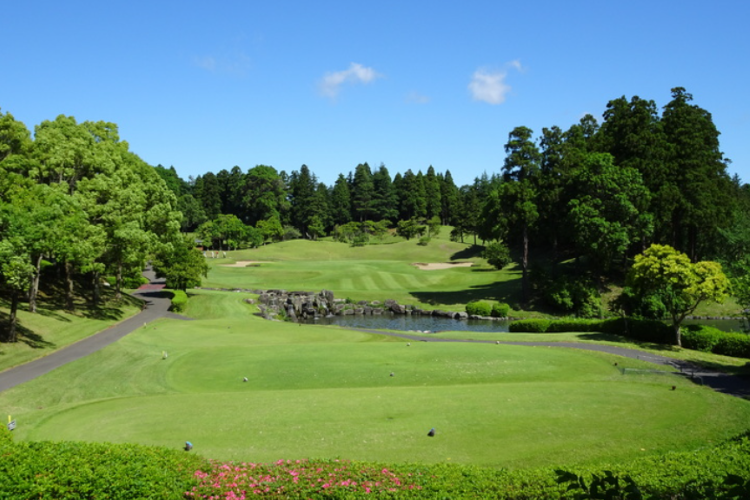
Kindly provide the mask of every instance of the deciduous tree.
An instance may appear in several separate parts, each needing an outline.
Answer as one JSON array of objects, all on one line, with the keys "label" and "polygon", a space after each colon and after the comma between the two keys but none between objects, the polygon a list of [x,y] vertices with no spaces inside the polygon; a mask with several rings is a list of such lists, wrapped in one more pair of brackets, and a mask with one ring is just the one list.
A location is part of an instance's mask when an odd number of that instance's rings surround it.
[{"label": "deciduous tree", "polygon": [[708,261],[704,261],[693,264],[687,255],[669,246],[654,244],[641,254],[637,255],[627,280],[628,285],[637,293],[658,293],[671,317],[675,336],[675,344],[681,347],[681,338],[680,325],[687,315],[691,314],[701,302],[710,300],[721,302],[728,296],[729,282],[719,263]]}]

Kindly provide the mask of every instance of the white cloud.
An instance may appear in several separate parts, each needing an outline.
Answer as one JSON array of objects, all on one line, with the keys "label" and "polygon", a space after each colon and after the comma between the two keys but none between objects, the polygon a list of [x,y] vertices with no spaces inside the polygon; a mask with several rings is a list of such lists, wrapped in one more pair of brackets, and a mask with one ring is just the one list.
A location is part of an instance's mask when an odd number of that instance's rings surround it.
[{"label": "white cloud", "polygon": [[472,80],[468,86],[474,100],[483,101],[493,105],[502,104],[505,100],[507,94],[512,88],[505,83],[507,72],[490,72],[486,70],[480,69],[473,74]]},{"label": "white cloud", "polygon": [[[511,87],[506,83],[507,71],[496,70],[492,71],[484,68],[479,68],[473,75],[468,87],[474,100],[486,102],[493,105],[501,104],[505,101],[507,94],[511,91]],[[526,71],[526,69],[519,60],[513,60],[505,65],[522,73]]]},{"label": "white cloud", "polygon": [[382,76],[373,69],[357,63],[351,63],[348,69],[341,71],[328,73],[324,76],[319,85],[320,91],[322,95],[333,98],[337,96],[343,84],[369,83]]},{"label": "white cloud", "polygon": [[507,64],[509,66],[516,69],[517,70],[522,73],[526,71],[526,68],[522,66],[519,60],[514,60]]}]

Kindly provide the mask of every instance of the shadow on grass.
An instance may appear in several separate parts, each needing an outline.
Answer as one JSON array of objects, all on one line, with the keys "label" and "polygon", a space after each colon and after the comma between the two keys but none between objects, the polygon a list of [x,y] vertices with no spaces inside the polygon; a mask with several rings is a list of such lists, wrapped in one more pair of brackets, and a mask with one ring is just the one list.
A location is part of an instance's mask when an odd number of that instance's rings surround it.
[{"label": "shadow on grass", "polygon": [[409,292],[413,297],[422,303],[433,305],[441,304],[446,305],[466,304],[472,301],[479,300],[489,300],[512,303],[520,296],[520,280],[512,280],[471,287],[465,290],[437,292]]},{"label": "shadow on grass", "polygon": [[480,257],[484,247],[479,245],[472,245],[455,253],[449,258],[452,260],[467,259],[471,258]]},{"label": "shadow on grass", "polygon": [[582,340],[614,342],[622,343],[635,344],[640,347],[655,351],[668,352],[677,352],[680,350],[675,346],[671,345],[646,342],[640,342],[631,338],[618,335],[603,333],[586,333],[579,336]]},{"label": "shadow on grass", "polygon": [[[16,325],[16,330],[17,342],[25,343],[32,349],[54,348],[57,345],[46,340],[42,336],[17,322]],[[0,315],[0,338],[5,339],[10,326],[10,319],[9,314],[2,312]]]}]

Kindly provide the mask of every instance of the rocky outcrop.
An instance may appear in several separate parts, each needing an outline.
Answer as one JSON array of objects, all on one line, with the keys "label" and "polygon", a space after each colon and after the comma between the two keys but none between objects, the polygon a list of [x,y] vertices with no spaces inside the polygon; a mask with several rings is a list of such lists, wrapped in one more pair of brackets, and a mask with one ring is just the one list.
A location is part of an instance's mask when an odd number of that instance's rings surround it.
[{"label": "rocky outcrop", "polygon": [[284,314],[293,321],[311,319],[317,317],[333,315],[381,315],[388,312],[406,315],[419,315],[449,318],[459,320],[474,319],[497,320],[510,318],[499,318],[469,315],[467,313],[441,310],[426,310],[410,305],[403,305],[392,299],[382,301],[360,301],[356,303],[350,303],[343,299],[336,299],[332,291],[324,290],[318,293],[302,291],[289,291],[277,289],[269,290],[229,289],[212,289],[214,290],[244,292],[258,294],[258,299],[246,299],[246,303],[257,304],[261,315],[267,319],[274,319]]}]

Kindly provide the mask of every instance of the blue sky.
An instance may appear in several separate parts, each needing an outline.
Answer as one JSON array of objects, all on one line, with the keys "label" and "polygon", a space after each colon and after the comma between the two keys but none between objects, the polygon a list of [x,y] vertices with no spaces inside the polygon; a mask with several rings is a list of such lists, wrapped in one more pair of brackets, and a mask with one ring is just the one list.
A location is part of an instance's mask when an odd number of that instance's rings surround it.
[{"label": "blue sky", "polygon": [[747,91],[750,81],[750,2],[738,1],[462,1],[313,1],[35,2],[5,2],[1,23],[4,42],[0,51],[0,108],[31,128],[62,113],[80,120],[103,120],[118,123],[121,137],[148,163],[175,167],[182,178],[239,166],[245,171],[260,163],[290,172],[305,164],[327,185],[365,161],[375,168],[383,163],[391,173],[425,170],[431,165],[439,172],[450,170],[457,185],[469,183],[479,174],[500,172],[509,131],[522,124],[540,134],[542,128],[557,125],[565,130],[588,112],[600,119],[608,101],[621,96],[653,99],[661,109],[670,99],[670,88],[682,85],[694,96],[694,103],[710,111],[721,134],[722,151],[733,161],[729,170],[750,183],[750,99]]}]

